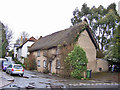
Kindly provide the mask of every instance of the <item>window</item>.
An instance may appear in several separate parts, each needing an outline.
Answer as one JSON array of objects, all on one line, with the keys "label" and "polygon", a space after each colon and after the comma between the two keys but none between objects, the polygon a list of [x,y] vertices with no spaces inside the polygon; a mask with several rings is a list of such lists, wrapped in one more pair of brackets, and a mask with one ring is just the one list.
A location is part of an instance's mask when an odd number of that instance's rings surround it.
[{"label": "window", "polygon": [[12,68],[12,65],[9,65],[8,68]]},{"label": "window", "polygon": [[40,60],[38,60],[37,66],[40,67]]},{"label": "window", "polygon": [[43,66],[45,69],[47,65],[47,61],[45,59],[43,62]]},{"label": "window", "polygon": [[60,60],[57,60],[56,63],[56,68],[59,69],[60,69]]},{"label": "window", "polygon": [[40,57],[40,50],[37,51],[37,56]]},{"label": "window", "polygon": [[20,65],[14,65],[14,68],[17,69],[22,69],[22,66]]},{"label": "window", "polygon": [[57,55],[60,54],[60,49],[58,48],[57,47],[56,52]]}]

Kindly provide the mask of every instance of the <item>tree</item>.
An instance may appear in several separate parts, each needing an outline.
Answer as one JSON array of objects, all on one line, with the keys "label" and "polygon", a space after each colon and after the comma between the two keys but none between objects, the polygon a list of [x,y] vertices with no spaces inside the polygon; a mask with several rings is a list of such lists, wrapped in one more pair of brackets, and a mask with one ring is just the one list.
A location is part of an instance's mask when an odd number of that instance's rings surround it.
[{"label": "tree", "polygon": [[13,31],[9,29],[7,25],[5,25],[6,38],[8,43],[7,49],[9,50],[12,44],[11,45],[11,41],[13,37]]},{"label": "tree", "polygon": [[108,48],[109,49],[105,51],[105,55],[106,53],[105,59],[110,60],[114,62],[119,62],[120,64],[120,24],[116,29],[114,35],[112,39],[112,43],[111,41],[110,44]]},{"label": "tree", "polygon": [[28,36],[30,35],[26,32],[24,30],[21,34],[23,41],[24,42],[26,38],[30,37]]},{"label": "tree", "polygon": [[118,15],[116,11],[116,7],[115,3],[110,4],[107,8],[108,9],[104,8],[101,4],[97,9],[94,5],[92,8],[90,8],[86,5],[88,4],[83,4],[81,10],[81,12],[78,8],[73,11],[73,18],[71,19],[71,23],[74,25],[80,22],[81,22],[81,18],[84,17],[88,20],[89,23],[91,28],[92,28],[92,32],[98,43],[100,47],[100,51],[102,51],[103,52],[106,48],[107,50],[108,45],[110,41],[113,36],[113,34],[115,30],[115,28],[118,22]]},{"label": "tree", "polygon": [[71,19],[71,23],[74,25],[77,23],[81,22],[82,20],[81,21],[82,15],[78,8],[76,8],[74,12],[73,10],[73,16],[75,16]]},{"label": "tree", "polygon": [[5,57],[6,53],[10,48],[11,46],[11,42],[13,34],[12,30],[9,29],[7,25],[4,25],[1,21],[0,24],[0,32],[1,36],[0,34],[1,41],[0,44],[3,44],[1,45],[0,46],[0,57]]},{"label": "tree", "polygon": [[4,24],[0,22],[0,57],[5,57],[7,50],[8,41],[7,41],[6,37],[6,33]]},{"label": "tree", "polygon": [[115,13],[118,17],[119,16],[116,9],[116,4],[115,3],[111,3],[107,8],[107,12],[109,12],[109,10],[113,9],[111,10],[115,11]]},{"label": "tree", "polygon": [[65,60],[65,62],[68,62],[71,67],[73,71],[71,72],[71,76],[75,78],[81,79],[83,77],[82,74],[83,72],[87,70],[87,67],[88,59],[87,59],[85,51],[81,48],[79,47],[81,46],[75,46],[73,50],[69,53]]},{"label": "tree", "polygon": [[117,25],[116,20],[117,22],[117,16],[116,16],[114,11],[113,10],[109,10],[109,11],[105,16],[98,20],[96,24],[97,28],[96,27],[98,34],[97,36],[96,34],[97,42],[101,45],[101,49],[102,51],[107,49],[109,45],[109,41],[110,43],[112,36],[113,38],[113,34],[115,30],[115,26]]},{"label": "tree", "polygon": [[24,31],[20,33],[20,36],[22,37],[20,37],[16,40],[16,44],[20,44],[24,43],[29,36],[30,35],[26,32]]}]

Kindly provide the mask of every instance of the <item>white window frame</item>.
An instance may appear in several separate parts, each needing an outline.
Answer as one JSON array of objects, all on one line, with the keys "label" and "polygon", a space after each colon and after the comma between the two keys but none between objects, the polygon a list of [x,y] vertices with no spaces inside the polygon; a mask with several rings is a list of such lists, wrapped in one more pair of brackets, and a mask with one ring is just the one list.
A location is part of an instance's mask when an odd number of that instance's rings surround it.
[{"label": "white window frame", "polygon": [[40,67],[40,60],[37,61],[37,66]]},{"label": "white window frame", "polygon": [[45,59],[43,62],[43,66],[45,69],[47,65],[47,61]]}]

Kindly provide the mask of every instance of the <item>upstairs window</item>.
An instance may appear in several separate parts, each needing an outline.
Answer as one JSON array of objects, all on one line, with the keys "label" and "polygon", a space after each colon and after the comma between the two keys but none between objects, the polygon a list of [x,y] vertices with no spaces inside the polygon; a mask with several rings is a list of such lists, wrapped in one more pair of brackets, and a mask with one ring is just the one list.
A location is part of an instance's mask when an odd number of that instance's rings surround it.
[{"label": "upstairs window", "polygon": [[56,68],[59,69],[60,69],[60,60],[56,60]]},{"label": "upstairs window", "polygon": [[37,56],[40,57],[40,50],[37,51]]}]

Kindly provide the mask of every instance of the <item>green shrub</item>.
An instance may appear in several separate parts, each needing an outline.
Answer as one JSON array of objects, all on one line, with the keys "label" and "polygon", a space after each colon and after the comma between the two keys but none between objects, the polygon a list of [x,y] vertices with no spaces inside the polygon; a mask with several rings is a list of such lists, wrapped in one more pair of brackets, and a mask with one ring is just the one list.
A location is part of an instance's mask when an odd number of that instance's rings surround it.
[{"label": "green shrub", "polygon": [[43,73],[48,74],[49,72],[49,70],[48,69],[44,69],[43,72]]},{"label": "green shrub", "polygon": [[79,47],[81,46],[75,46],[73,50],[74,51],[71,51],[68,55],[68,56],[65,60],[65,62],[68,62],[72,69],[71,76],[75,78],[81,79],[83,76],[82,77],[83,72],[87,70],[87,67],[88,59],[87,59],[85,51],[81,48]]}]

